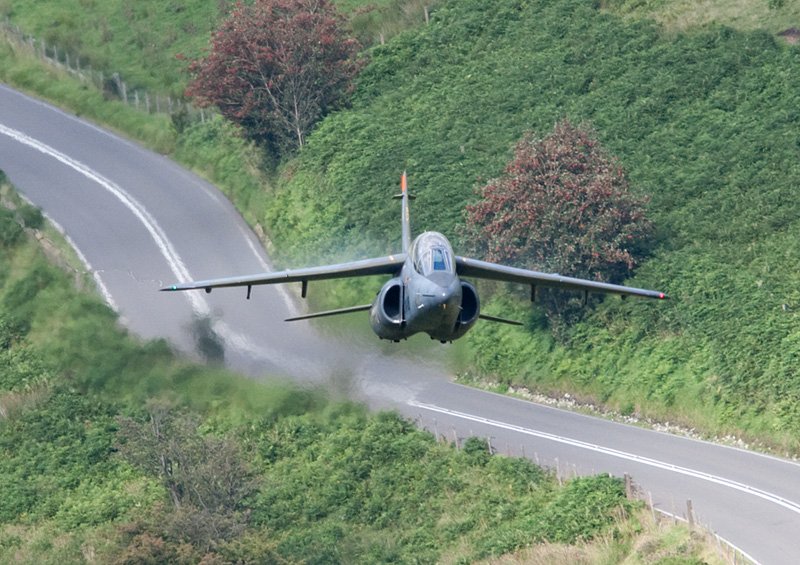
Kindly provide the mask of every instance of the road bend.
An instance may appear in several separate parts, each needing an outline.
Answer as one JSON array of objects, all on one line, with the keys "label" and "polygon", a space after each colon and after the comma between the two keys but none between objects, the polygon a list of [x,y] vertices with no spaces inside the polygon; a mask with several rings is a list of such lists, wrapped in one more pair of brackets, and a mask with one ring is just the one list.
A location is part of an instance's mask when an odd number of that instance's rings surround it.
[{"label": "road bend", "polygon": [[201,360],[211,354],[199,344],[216,339],[229,367],[260,378],[287,377],[304,386],[325,387],[335,393],[362,400],[377,409],[395,409],[450,442],[474,435],[488,439],[496,452],[528,457],[567,476],[606,472],[616,475],[629,474],[662,511],[684,516],[690,499],[697,519],[761,564],[800,564],[800,466],[791,461],[617,423],[453,384],[442,360],[445,352],[437,346],[412,356],[404,346],[321,333],[309,322],[286,324],[282,319],[302,312],[303,305],[285,287],[254,287],[251,300],[245,300],[245,289],[220,289],[212,293],[162,293],[157,290],[168,283],[266,271],[272,267],[257,238],[226,198],[214,186],[162,156],[45,103],[0,84],[0,166],[25,197],[40,208],[60,228],[77,251],[106,301],[118,312],[122,323],[144,339],[165,339],[185,355]]}]

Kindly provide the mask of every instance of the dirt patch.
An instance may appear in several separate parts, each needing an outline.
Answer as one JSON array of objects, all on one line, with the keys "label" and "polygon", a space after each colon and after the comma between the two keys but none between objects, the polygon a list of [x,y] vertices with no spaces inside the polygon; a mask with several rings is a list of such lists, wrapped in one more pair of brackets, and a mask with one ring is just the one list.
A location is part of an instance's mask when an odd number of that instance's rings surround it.
[{"label": "dirt patch", "polygon": [[783,38],[788,43],[793,45],[800,43],[800,28],[792,27],[777,34],[778,36]]}]

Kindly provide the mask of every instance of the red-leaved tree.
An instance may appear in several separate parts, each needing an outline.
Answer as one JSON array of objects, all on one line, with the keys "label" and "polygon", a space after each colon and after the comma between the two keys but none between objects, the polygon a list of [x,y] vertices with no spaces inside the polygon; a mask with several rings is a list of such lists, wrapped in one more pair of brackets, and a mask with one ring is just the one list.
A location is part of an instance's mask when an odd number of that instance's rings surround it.
[{"label": "red-leaved tree", "polygon": [[279,154],[301,147],[314,124],[328,111],[341,102],[359,68],[356,58],[358,43],[346,34],[343,20],[328,0],[256,0],[252,3],[238,2],[212,38],[211,50],[207,57],[193,62],[189,68],[194,77],[187,89],[187,95],[194,97],[199,105],[216,106],[226,118],[242,126],[249,137],[267,145]]},{"label": "red-leaved tree", "polygon": [[[517,144],[514,156],[501,177],[491,181],[479,190],[480,200],[466,209],[467,233],[474,249],[491,261],[508,263],[537,270],[611,282],[620,281],[635,267],[643,243],[651,232],[651,224],[645,217],[646,198],[631,193],[622,167],[600,146],[591,127],[574,125],[565,119],[556,125],[552,134],[540,139],[529,133]],[[577,317],[579,311],[564,292],[541,292],[542,303],[552,325],[568,323]]]}]

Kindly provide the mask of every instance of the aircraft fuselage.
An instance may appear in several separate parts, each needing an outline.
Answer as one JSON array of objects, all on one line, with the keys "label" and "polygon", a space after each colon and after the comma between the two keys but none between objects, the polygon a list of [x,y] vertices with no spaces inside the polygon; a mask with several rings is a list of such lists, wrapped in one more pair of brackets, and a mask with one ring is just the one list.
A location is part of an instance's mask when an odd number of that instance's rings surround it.
[{"label": "aircraft fuselage", "polygon": [[463,305],[465,292],[475,292],[471,285],[462,282],[456,273],[455,258],[451,245],[445,236],[437,232],[424,232],[415,239],[399,274],[384,285],[372,305],[370,318],[373,329],[379,337],[396,341],[423,332],[440,341],[451,341],[462,335],[478,315],[478,306],[476,301],[472,310],[465,318]]}]

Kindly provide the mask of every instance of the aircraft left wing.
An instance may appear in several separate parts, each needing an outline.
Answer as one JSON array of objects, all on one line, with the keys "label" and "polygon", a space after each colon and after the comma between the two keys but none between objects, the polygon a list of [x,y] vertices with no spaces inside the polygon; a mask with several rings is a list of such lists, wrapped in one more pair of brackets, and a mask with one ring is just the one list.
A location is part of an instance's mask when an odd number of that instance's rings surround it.
[{"label": "aircraft left wing", "polygon": [[667,299],[666,294],[662,292],[600,282],[564,276],[552,273],[546,273],[506,266],[474,259],[456,256],[456,270],[458,275],[477,278],[520,283],[533,286],[545,286],[585,292],[618,294],[624,296],[628,295],[659,299]]},{"label": "aircraft left wing", "polygon": [[377,275],[392,275],[399,272],[406,258],[406,253],[388,256],[332,265],[278,271],[246,276],[239,276],[181,283],[177,283],[161,289],[163,291],[179,291],[197,289],[204,289],[208,292],[215,288],[245,286],[249,287],[257,285],[299,282],[307,283],[308,281]]}]

